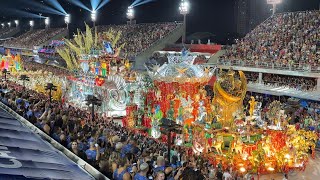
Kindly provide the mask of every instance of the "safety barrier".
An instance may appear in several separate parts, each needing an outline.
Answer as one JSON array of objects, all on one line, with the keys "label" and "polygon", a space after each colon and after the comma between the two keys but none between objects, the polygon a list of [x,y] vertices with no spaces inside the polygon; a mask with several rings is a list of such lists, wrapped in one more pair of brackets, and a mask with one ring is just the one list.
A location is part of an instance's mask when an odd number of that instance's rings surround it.
[{"label": "safety barrier", "polygon": [[109,178],[108,178],[101,173],[92,166],[74,154],[69,150],[53,139],[38,128],[24,118],[8,107],[1,102],[0,103],[0,107],[2,108],[27,127],[35,133],[39,135],[43,139],[49,143],[58,150],[66,155],[66,156],[77,164],[96,179],[99,180],[109,180]]},{"label": "safety barrier", "polygon": [[308,64],[306,63],[302,63],[286,64],[276,63],[269,61],[262,61],[264,62],[259,61],[255,61],[237,60],[229,60],[219,59],[218,61],[218,65],[233,66],[249,67],[262,68],[268,69],[283,70],[293,71],[308,72],[319,73],[320,71],[320,66]]}]

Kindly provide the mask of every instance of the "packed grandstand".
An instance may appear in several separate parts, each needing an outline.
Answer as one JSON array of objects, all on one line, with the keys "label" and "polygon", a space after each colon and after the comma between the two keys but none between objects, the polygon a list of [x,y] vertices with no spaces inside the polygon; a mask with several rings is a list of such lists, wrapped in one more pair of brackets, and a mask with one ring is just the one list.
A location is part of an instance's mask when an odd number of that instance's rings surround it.
[{"label": "packed grandstand", "polygon": [[[84,109],[73,103],[66,103],[66,94],[50,102],[45,91],[30,88],[41,81],[49,82],[48,77],[58,80],[71,77],[75,71],[68,68],[68,63],[58,54],[57,49],[67,47],[62,39],[67,37],[65,28],[47,28],[45,29],[34,29],[5,41],[3,47],[7,52],[10,48],[13,55],[21,54],[21,63],[27,75],[36,74],[41,70],[42,75],[32,77],[30,87],[26,87],[16,77],[0,83],[1,95],[1,102],[27,120],[77,156],[84,160],[109,178],[118,179],[137,179],[141,176],[151,179],[220,179],[228,177],[235,179],[249,179],[260,173],[239,170],[222,160],[218,162],[201,153],[193,153],[189,146],[172,145],[168,156],[167,149],[167,143],[168,137],[155,138],[148,132],[147,128],[154,125],[143,121],[143,128],[140,121],[139,128],[125,127],[118,119],[96,111],[94,122],[92,118],[91,109]],[[164,49],[160,49],[150,54],[145,61],[147,66],[152,66],[156,73],[162,75],[160,66],[167,66],[172,61],[180,61],[182,57],[191,58],[194,65],[200,64],[225,69],[232,67],[250,67],[263,69],[284,70],[308,73],[319,72],[320,46],[320,11],[302,11],[276,14],[267,19],[232,46],[226,46],[219,51],[225,53],[213,61],[215,54],[195,52],[191,53],[186,49],[179,52],[157,52]],[[182,27],[181,23],[170,22],[164,23],[96,26],[100,40],[104,38],[104,33],[112,30],[121,33],[121,37],[114,46],[117,47],[124,43],[120,56],[133,62],[133,70],[135,58],[163,41]],[[319,92],[319,76],[286,74],[282,72],[278,73],[251,71],[244,71],[249,84],[260,84],[267,89],[274,88],[292,89],[307,92]],[[309,130],[320,135],[320,102],[304,99],[293,112],[288,113],[289,123],[299,129]],[[243,100],[244,114],[249,116],[252,96],[261,104],[261,119],[271,124],[271,120],[267,115],[270,105],[277,100],[286,107],[293,101],[288,94],[275,95],[253,92],[245,92]],[[130,65],[116,56],[107,67],[115,67],[115,71],[112,75],[124,75],[129,77],[124,80],[130,85],[132,78],[137,72],[130,72]],[[189,73],[184,78],[190,78],[189,68],[177,66],[164,73],[180,74]],[[0,38],[9,35],[15,28],[0,29]],[[102,64],[99,73],[94,74],[95,82],[104,77]],[[150,109],[145,107],[142,114],[154,113],[158,109],[154,107]],[[33,52],[35,47],[37,52],[31,55],[22,51],[27,48]],[[132,107],[134,97],[128,97],[128,107]],[[169,109],[174,106],[170,102],[164,105],[158,102]],[[91,65],[85,73],[96,70]],[[36,62],[35,54],[44,61]],[[51,61],[56,61],[59,67],[51,65]],[[136,90],[125,92],[132,96]],[[139,111],[131,114],[137,119]],[[180,110],[175,109],[171,114],[178,114]],[[158,90],[153,91],[153,96],[157,96]],[[93,63],[101,63],[97,57]],[[149,97],[146,91],[141,96]],[[141,79],[136,83],[142,87]],[[217,118],[212,118],[212,122],[216,123]],[[168,96],[173,102],[178,95],[173,98]],[[207,151],[217,151],[212,147]],[[81,78],[77,83],[86,81]],[[154,115],[149,118],[154,119],[158,115]],[[130,112],[131,110],[127,108],[123,111]],[[124,73],[121,68],[129,70]],[[206,69],[202,74],[210,72]],[[228,133],[228,128],[222,130]],[[172,77],[169,82],[175,81]],[[80,68],[86,69],[81,64]],[[80,89],[85,92],[85,87]],[[120,96],[118,91],[115,96]],[[119,84],[118,80],[114,88]],[[193,100],[188,99],[185,103]],[[92,90],[96,92],[101,90]]]}]

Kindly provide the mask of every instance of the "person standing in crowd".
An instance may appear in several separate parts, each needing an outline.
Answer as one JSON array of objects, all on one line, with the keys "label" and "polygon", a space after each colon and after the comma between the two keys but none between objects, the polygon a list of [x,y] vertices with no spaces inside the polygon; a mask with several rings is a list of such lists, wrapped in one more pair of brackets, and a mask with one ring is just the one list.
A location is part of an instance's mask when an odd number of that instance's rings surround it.
[{"label": "person standing in crowd", "polygon": [[73,141],[71,145],[71,151],[76,155],[85,161],[87,161],[87,157],[85,153],[83,151],[79,150],[78,144],[77,141]]},{"label": "person standing in crowd", "polygon": [[126,157],[124,158],[119,159],[119,163],[118,165],[119,167],[114,171],[113,176],[114,180],[131,180],[131,176],[130,175],[128,171],[127,173],[127,167],[129,162],[127,158]]},{"label": "person standing in crowd", "polygon": [[96,166],[96,162],[99,160],[100,154],[99,149],[99,145],[94,143],[93,141],[89,143],[90,145],[89,150],[88,148],[85,152],[87,156],[87,158],[90,164],[94,165],[95,166]]},{"label": "person standing in crowd", "polygon": [[232,180],[232,178],[231,174],[230,174],[228,169],[227,168],[223,174],[223,180]]},{"label": "person standing in crowd", "polygon": [[159,171],[156,173],[155,180],[165,180],[165,176],[164,172],[160,171]]},{"label": "person standing in crowd", "polygon": [[135,175],[133,179],[136,180],[148,180],[147,175],[147,174],[149,170],[149,165],[146,163],[142,163],[139,167],[140,171]]}]

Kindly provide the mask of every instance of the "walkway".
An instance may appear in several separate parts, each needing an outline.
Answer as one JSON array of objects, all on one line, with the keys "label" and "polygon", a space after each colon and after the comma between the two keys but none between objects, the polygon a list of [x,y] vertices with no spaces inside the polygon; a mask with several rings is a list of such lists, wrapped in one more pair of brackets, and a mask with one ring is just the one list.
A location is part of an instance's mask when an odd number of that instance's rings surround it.
[{"label": "walkway", "polygon": [[55,149],[47,142],[40,138],[40,136],[34,133],[22,124],[16,119],[12,117],[9,113],[2,109],[0,109],[0,179],[10,180],[13,179],[48,179],[71,180],[77,179],[78,180],[89,180],[94,178],[87,173],[76,164],[59,151]]}]

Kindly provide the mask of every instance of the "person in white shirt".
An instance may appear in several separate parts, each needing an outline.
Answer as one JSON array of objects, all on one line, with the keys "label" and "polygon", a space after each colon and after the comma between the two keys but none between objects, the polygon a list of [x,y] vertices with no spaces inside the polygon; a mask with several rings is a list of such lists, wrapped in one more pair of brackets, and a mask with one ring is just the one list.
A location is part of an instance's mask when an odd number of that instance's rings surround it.
[{"label": "person in white shirt", "polygon": [[226,170],[223,174],[223,179],[226,180],[231,180],[232,178],[232,177],[228,170]]}]

